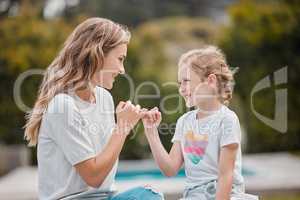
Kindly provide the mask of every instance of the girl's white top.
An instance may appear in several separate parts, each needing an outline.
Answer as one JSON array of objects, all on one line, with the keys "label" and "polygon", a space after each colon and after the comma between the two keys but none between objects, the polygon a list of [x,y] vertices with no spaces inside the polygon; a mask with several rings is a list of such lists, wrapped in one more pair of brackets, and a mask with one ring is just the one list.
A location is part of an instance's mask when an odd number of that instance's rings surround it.
[{"label": "girl's white top", "polygon": [[[96,104],[92,104],[82,100],[73,93],[69,95],[62,93],[55,96],[48,105],[47,111],[44,113],[39,133],[37,153],[38,165],[38,182],[39,199],[57,199],[68,196],[72,194],[84,192],[93,189],[88,186],[76,170],[74,165],[86,160],[94,157],[101,152],[110,139],[115,122],[114,115],[114,105],[112,96],[108,91],[97,86],[95,89]],[[98,189],[111,191],[115,190],[114,182],[118,161],[117,161],[103,183]]]},{"label": "girl's white top", "polygon": [[239,145],[235,162],[233,186],[242,193],[244,189],[244,181],[242,176],[241,153],[241,130],[239,120],[235,113],[225,106],[223,104],[220,109],[207,117],[201,119],[197,119],[197,114],[198,110],[194,110],[186,113],[178,119],[176,126],[175,134],[171,142],[180,142],[184,159],[185,171],[187,179],[187,183],[186,188],[192,188],[209,182],[218,180],[220,151],[224,146],[235,143]]}]

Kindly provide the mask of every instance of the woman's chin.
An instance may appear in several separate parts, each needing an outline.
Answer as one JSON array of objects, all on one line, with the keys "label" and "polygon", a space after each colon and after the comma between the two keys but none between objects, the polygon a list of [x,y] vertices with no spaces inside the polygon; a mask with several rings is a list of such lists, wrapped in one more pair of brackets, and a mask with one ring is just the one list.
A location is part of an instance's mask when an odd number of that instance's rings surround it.
[{"label": "woman's chin", "polygon": [[111,82],[106,89],[111,90],[113,87],[114,82]]},{"label": "woman's chin", "polygon": [[108,85],[105,87],[107,90],[111,90],[113,88],[113,84],[110,85]]},{"label": "woman's chin", "polygon": [[98,86],[104,88],[108,90],[111,90],[113,86],[113,83],[109,84],[98,84]]}]

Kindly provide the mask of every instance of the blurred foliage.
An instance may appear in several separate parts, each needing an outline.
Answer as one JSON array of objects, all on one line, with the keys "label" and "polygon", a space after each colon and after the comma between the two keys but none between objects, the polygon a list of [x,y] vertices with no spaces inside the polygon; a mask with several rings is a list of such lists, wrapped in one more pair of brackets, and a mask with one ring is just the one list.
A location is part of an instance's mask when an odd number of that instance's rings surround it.
[{"label": "blurred foliage", "polygon": [[286,193],[288,194],[282,193],[284,194],[276,194],[269,196],[266,195],[264,196],[263,197],[264,200],[283,200],[281,199],[288,200],[300,200],[300,194],[298,193]]},{"label": "blurred foliage", "polygon": [[[71,24],[67,24],[62,20],[46,21],[38,17],[36,9],[25,3],[22,9],[20,15],[13,17],[8,17],[0,21],[0,89],[1,93],[0,102],[0,141],[9,144],[24,142],[23,141],[22,133],[23,134],[22,126],[24,125],[24,113],[16,105],[13,97],[14,85],[15,81],[19,75],[29,69],[44,68],[48,66],[57,53],[59,47],[61,47],[65,39],[73,27]],[[31,106],[36,97],[36,93],[41,77],[37,75],[24,80],[22,87],[22,92],[21,96],[26,105]]]},{"label": "blurred foliage", "polygon": [[[247,152],[256,152],[300,149],[299,126],[296,113],[299,106],[299,100],[296,90],[296,80],[299,76],[300,26],[299,3],[295,1],[283,1],[267,0],[262,2],[242,1],[234,4],[229,10],[230,21],[229,25],[224,25],[199,16],[206,16],[208,1],[199,8],[199,2],[193,1],[137,1],[132,0],[112,1],[100,0],[80,1],[79,6],[66,9],[61,17],[45,20],[42,13],[43,5],[34,1],[27,0],[22,3],[18,14],[14,16],[7,16],[9,12],[0,16],[0,24],[0,142],[6,144],[23,143],[23,137],[24,113],[16,105],[13,98],[13,88],[16,78],[23,72],[29,69],[35,69],[46,68],[57,54],[67,36],[78,23],[88,16],[97,16],[108,17],[131,27],[133,36],[128,51],[128,57],[126,61],[126,72],[133,81],[135,94],[130,94],[130,84],[127,76],[120,77],[116,82],[112,91],[116,104],[121,100],[126,100],[131,97],[134,103],[138,103],[144,107],[151,108],[155,106],[164,107],[168,110],[177,108],[176,112],[170,113],[163,113],[163,124],[174,124],[162,130],[161,138],[166,148],[170,149],[172,136],[177,118],[186,111],[182,98],[179,98],[176,84],[177,70],[177,62],[180,55],[189,49],[198,47],[205,44],[213,44],[220,45],[225,52],[231,66],[241,68],[235,79],[237,83],[232,106],[239,116],[248,136],[247,145]],[[281,134],[266,126],[253,115],[250,106],[250,91],[258,81],[285,65],[289,66],[288,93],[289,106],[288,133]],[[150,152],[140,124],[132,138],[128,139],[121,155],[125,159],[136,159],[148,157]],[[254,96],[254,106],[258,112],[272,118],[275,98],[274,94],[275,86],[268,90],[264,90]],[[25,80],[22,86],[22,97],[28,107],[32,105],[36,97],[36,93],[41,77],[34,76]],[[137,95],[159,95],[150,99],[146,97],[137,99]],[[158,86],[159,94],[156,90],[154,84]]]},{"label": "blurred foliage", "polygon": [[134,27],[142,23],[155,19],[172,16],[213,17],[214,10],[224,10],[225,6],[235,0],[216,0],[212,1],[208,0],[184,0],[186,1],[178,0],[150,0],[119,0],[115,1],[109,0],[80,0],[79,6],[67,8],[62,14],[67,17],[72,17],[78,13],[78,12],[83,13],[89,16],[100,16],[111,19],[118,22]]},{"label": "blurred foliage", "polygon": [[[225,31],[221,42],[221,46],[225,53],[230,64],[235,67],[240,67],[240,72],[236,75],[237,86],[236,90],[242,98],[243,106],[244,110],[247,110],[244,117],[245,121],[244,125],[248,133],[248,143],[247,150],[250,152],[275,151],[291,150],[300,148],[299,119],[297,112],[300,106],[300,102],[297,89],[300,70],[300,5],[298,1],[272,1],[242,1],[232,6],[229,11],[231,18],[231,24]],[[275,106],[275,93],[276,89],[288,88],[288,131],[284,135],[276,131],[259,121],[251,111],[250,104],[250,97],[251,91],[257,82],[269,75],[273,78],[273,72],[288,65],[288,84],[275,86],[273,81],[271,88],[264,89],[254,95],[254,108],[260,113],[270,118],[274,118]]]}]

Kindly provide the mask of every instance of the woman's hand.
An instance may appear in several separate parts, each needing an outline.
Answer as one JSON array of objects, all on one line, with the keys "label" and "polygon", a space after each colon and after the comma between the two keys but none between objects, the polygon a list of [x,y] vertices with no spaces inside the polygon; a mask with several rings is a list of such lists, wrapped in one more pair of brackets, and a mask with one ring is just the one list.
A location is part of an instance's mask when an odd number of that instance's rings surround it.
[{"label": "woman's hand", "polygon": [[162,119],[161,117],[161,113],[158,109],[157,107],[154,108],[150,110],[144,109],[143,108],[141,113],[142,119],[142,120],[145,130],[146,134],[150,131],[155,129],[156,131]]},{"label": "woman's hand", "polygon": [[133,105],[130,101],[125,102],[121,101],[118,105],[116,109],[117,121],[117,133],[125,134],[127,136],[137,123],[140,119],[142,115],[141,114],[141,108],[138,104],[137,106]]}]

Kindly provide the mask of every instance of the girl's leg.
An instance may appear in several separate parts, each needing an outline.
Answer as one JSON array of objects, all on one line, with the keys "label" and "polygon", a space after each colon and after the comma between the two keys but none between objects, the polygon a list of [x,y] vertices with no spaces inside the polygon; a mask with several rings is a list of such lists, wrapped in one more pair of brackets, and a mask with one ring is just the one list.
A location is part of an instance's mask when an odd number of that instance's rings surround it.
[{"label": "girl's leg", "polygon": [[163,200],[164,198],[162,194],[154,190],[150,187],[137,187],[121,193],[120,193],[112,197],[111,200]]},{"label": "girl's leg", "polygon": [[187,189],[184,191],[183,198],[185,200],[215,200],[216,186],[216,181],[212,181],[205,184],[196,186],[192,188]]},{"label": "girl's leg", "polygon": [[230,200],[259,200],[259,197],[254,195],[243,193],[239,194],[232,194]]}]

